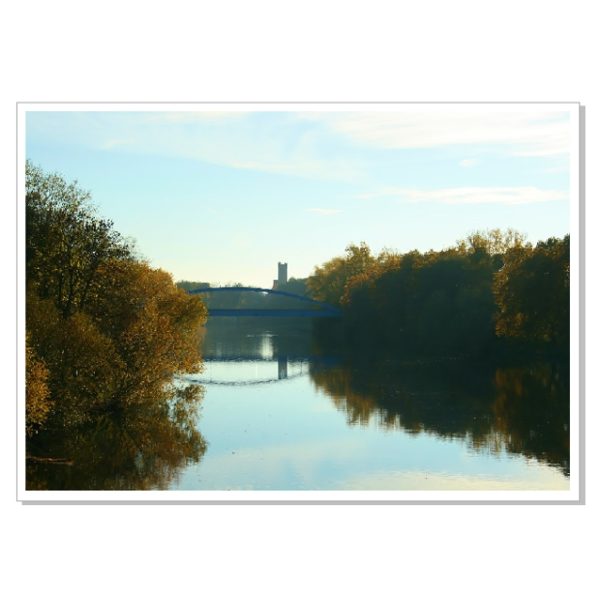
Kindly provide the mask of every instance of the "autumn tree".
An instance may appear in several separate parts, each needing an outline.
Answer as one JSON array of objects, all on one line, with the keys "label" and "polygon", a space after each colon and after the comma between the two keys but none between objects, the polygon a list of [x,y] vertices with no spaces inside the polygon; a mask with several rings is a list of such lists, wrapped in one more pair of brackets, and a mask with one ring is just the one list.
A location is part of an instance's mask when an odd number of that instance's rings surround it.
[{"label": "autumn tree", "polygon": [[538,243],[535,248],[516,248],[506,253],[504,267],[495,275],[494,292],[498,309],[496,332],[501,336],[533,342],[549,343],[555,345],[568,346],[569,333],[570,255],[570,238],[568,234],[563,239],[553,238]]},{"label": "autumn tree", "polygon": [[366,272],[375,265],[375,259],[366,243],[363,242],[359,245],[352,244],[347,246],[345,257],[335,257],[321,266],[316,267],[314,274],[309,277],[306,284],[309,292],[313,298],[332,304],[339,305],[344,294],[346,287],[352,278]]},{"label": "autumn tree", "polygon": [[190,295],[175,286],[170,275],[160,269],[152,269],[142,262],[122,261],[110,261],[103,266],[98,275],[97,300],[88,312],[103,333],[112,339],[116,350],[124,365],[115,400],[131,402],[144,401],[145,397],[160,393],[160,389],[174,373],[200,370],[200,343],[201,327],[207,318],[207,310],[198,296]]},{"label": "autumn tree", "polygon": [[48,175],[28,161],[26,165],[26,275],[28,285],[34,285],[40,298],[50,298],[64,317],[69,316],[93,301],[92,293],[94,280],[101,265],[111,258],[132,259],[132,246],[114,229],[111,221],[96,216],[89,192],[81,189],[76,182],[68,183],[58,174]]},{"label": "autumn tree", "polygon": [[466,239],[458,241],[456,245],[457,250],[464,253],[478,253],[490,256],[502,256],[511,249],[524,247],[528,245],[524,234],[510,228],[503,230],[497,228],[495,229],[474,231],[468,235]]},{"label": "autumn tree", "polygon": [[343,326],[348,343],[359,346],[370,345],[394,351],[432,354],[471,355],[491,352],[499,337],[514,337],[529,342],[546,342],[564,346],[568,338],[569,312],[569,258],[568,239],[542,241],[534,248],[525,241],[525,236],[513,230],[491,230],[474,232],[454,246],[440,251],[396,253],[387,250],[374,258],[366,245],[348,247],[345,256],[336,257],[317,268],[308,281],[308,287],[317,298],[342,305],[344,311]]},{"label": "autumn tree", "polygon": [[50,399],[50,391],[48,385],[48,376],[49,372],[43,361],[39,360],[26,339],[26,430],[28,435],[34,434],[46,421],[52,409],[52,402]]},{"label": "autumn tree", "polygon": [[[111,222],[97,216],[88,193],[57,175],[48,175],[28,163],[26,183],[27,217],[27,262],[26,324],[28,335],[28,425],[39,428],[50,423],[55,430],[79,426],[104,414],[132,405],[167,407],[176,393],[171,381],[175,373],[200,369],[200,331],[208,313],[201,300],[176,287],[170,275],[136,258],[131,245],[113,229]],[[52,411],[41,409],[52,405]]]}]

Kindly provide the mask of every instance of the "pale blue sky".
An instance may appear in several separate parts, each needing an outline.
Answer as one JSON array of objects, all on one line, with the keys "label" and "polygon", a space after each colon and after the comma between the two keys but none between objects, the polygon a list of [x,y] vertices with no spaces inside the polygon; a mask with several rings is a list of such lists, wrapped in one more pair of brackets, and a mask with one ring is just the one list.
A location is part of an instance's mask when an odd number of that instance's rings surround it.
[{"label": "pale blue sky", "polygon": [[27,157],[46,171],[56,171],[91,191],[101,215],[112,219],[118,232],[135,239],[139,251],[151,264],[171,272],[176,279],[202,280],[216,283],[239,282],[270,287],[277,272],[277,261],[289,262],[289,276],[305,277],[319,264],[343,252],[346,244],[366,241],[376,253],[386,247],[397,251],[440,249],[478,229],[511,227],[525,233],[531,242],[569,232],[569,112],[523,104],[519,109],[438,107],[434,112],[399,107],[387,112],[28,112],[26,122]]}]

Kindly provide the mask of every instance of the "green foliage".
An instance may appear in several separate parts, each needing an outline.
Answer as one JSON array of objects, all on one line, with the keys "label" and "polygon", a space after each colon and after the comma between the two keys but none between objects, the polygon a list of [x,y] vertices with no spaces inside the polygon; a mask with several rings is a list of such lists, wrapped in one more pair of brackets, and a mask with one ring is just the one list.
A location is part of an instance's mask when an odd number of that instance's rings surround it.
[{"label": "green foliage", "polygon": [[375,337],[388,347],[402,350],[465,353],[483,350],[493,336],[493,309],[491,261],[482,261],[476,254],[453,249],[436,253],[421,254],[414,252],[392,260],[388,257],[375,269],[352,280],[345,291],[343,303],[352,334],[363,340]]},{"label": "green foliage", "polygon": [[568,235],[561,239],[551,238],[544,242],[539,242],[535,248],[527,247],[514,249],[506,254],[504,267],[495,275],[494,291],[498,309],[496,328],[498,335],[533,342],[541,342],[564,346],[568,345],[569,338],[570,240]]},{"label": "green foliage", "polygon": [[491,256],[499,256],[503,255],[508,251],[514,248],[519,248],[527,246],[525,235],[510,228],[504,231],[499,229],[495,229],[484,231],[476,231],[467,236],[466,240],[459,240],[456,248],[462,252],[485,254]]},{"label": "green foliage", "polygon": [[347,247],[345,256],[337,257],[318,267],[308,281],[308,287],[317,298],[343,306],[346,339],[355,344],[372,344],[396,351],[460,355],[490,352],[499,335],[565,346],[568,340],[569,308],[569,262],[568,239],[540,242],[534,250],[521,234],[510,229],[504,232],[495,229],[473,233],[453,247],[440,251],[397,253],[386,251],[374,258],[366,245]]},{"label": "green foliage", "polygon": [[286,283],[282,283],[278,284],[277,288],[278,290],[302,296],[307,296],[307,278],[295,278],[291,277]]},{"label": "green foliage", "polygon": [[315,299],[336,305],[340,304],[347,287],[352,279],[365,273],[374,267],[376,261],[367,245],[363,241],[359,246],[352,244],[347,247],[345,256],[333,258],[320,267],[315,267],[315,273],[307,279],[307,288],[311,296]]},{"label": "green foliage", "polygon": [[26,171],[27,229],[27,270],[26,323],[28,337],[27,382],[28,432],[38,434],[44,427],[63,435],[74,435],[74,429],[96,421],[101,415],[112,414],[137,406],[157,414],[169,414],[173,399],[172,378],[175,373],[201,369],[200,334],[208,312],[200,299],[175,286],[169,274],[149,266],[135,257],[131,245],[113,230],[111,222],[97,217],[90,203],[90,196],[75,184],[67,184],[59,175],[46,175],[28,162]]},{"label": "green foliage", "polygon": [[197,289],[203,288],[207,288],[211,287],[210,283],[206,282],[202,282],[182,280],[176,283],[177,286],[185,291],[191,291]]},{"label": "green foliage", "polygon": [[97,217],[90,203],[90,194],[80,189],[75,182],[68,185],[58,174],[47,175],[27,161],[26,168],[26,274],[28,285],[34,285],[40,297],[51,299],[64,317],[68,316],[94,302],[93,290],[98,269],[103,263],[112,258],[132,260],[132,247],[112,227],[112,222]]}]

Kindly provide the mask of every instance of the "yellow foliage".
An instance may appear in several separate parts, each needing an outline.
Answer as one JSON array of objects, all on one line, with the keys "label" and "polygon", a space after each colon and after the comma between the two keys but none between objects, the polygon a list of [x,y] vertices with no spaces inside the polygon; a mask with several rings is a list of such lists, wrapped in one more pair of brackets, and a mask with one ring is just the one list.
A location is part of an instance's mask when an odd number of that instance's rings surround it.
[{"label": "yellow foliage", "polygon": [[79,311],[66,319],[62,317],[52,301],[39,299],[34,293],[29,293],[27,300],[27,324],[32,344],[43,359],[48,370],[48,384],[58,417],[64,425],[70,425],[85,421],[92,413],[110,404],[113,400],[124,364],[116,352],[115,346],[108,336],[102,333],[89,316]]},{"label": "yellow foliage", "polygon": [[28,435],[35,433],[46,421],[52,409],[52,402],[50,398],[50,393],[47,382],[49,372],[44,363],[36,357],[34,350],[33,350],[26,341],[26,430]]},{"label": "yellow foliage", "polygon": [[87,420],[99,411],[126,405],[164,401],[167,396],[166,387],[176,372],[198,371],[201,363],[200,346],[201,326],[205,323],[207,311],[200,300],[177,288],[168,273],[150,267],[144,263],[128,260],[111,260],[99,269],[93,303],[87,309],[65,317],[51,299],[41,300],[32,286],[27,292],[27,325],[34,347],[43,358],[47,369],[48,388],[57,409],[57,416],[64,425],[73,425]]}]

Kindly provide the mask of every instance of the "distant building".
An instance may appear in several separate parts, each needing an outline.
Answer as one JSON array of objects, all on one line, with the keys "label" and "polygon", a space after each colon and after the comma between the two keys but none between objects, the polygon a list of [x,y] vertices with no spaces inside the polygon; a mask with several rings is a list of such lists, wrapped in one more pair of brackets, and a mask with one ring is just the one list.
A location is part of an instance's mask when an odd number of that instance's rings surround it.
[{"label": "distant building", "polygon": [[278,278],[273,281],[273,289],[277,289],[279,285],[287,283],[288,279],[288,273],[287,269],[289,264],[278,262]]},{"label": "distant building", "polygon": [[278,263],[278,280],[279,284],[282,284],[287,283],[288,279],[287,271],[288,267],[287,263]]}]

